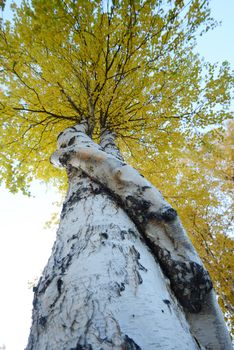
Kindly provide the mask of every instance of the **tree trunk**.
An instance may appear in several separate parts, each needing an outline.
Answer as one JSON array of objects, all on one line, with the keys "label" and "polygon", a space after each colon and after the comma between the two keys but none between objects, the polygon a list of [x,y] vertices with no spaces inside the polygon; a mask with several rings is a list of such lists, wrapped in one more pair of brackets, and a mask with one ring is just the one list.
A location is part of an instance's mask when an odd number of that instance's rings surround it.
[{"label": "tree trunk", "polygon": [[[85,134],[86,129],[84,124],[79,126],[65,130],[58,139],[59,151],[54,154],[53,161],[63,165],[68,172],[69,186],[67,196],[62,209],[60,225],[50,259],[35,290],[33,306],[33,320],[27,350],[104,350],[115,349],[148,350],[165,349],[192,350],[204,348],[201,343],[208,349],[231,349],[231,345],[221,316],[213,315],[213,308],[206,301],[211,299],[211,286],[207,273],[202,271],[202,280],[205,284],[205,293],[199,293],[199,298],[207,304],[203,309],[188,286],[186,294],[178,286],[183,282],[174,276],[184,265],[182,259],[189,259],[186,268],[196,270],[200,262],[188,240],[180,238],[176,244],[171,243],[170,232],[172,226],[176,233],[181,224],[176,221],[175,214],[157,191],[131,168],[125,164],[115,145],[112,135],[107,132],[103,133],[100,146],[96,145]],[[121,168],[124,168],[131,180],[128,184],[128,197]],[[142,196],[144,190],[148,191],[149,205]],[[139,212],[140,208],[145,213],[151,205],[151,217]],[[208,339],[200,328],[200,323],[209,333]],[[210,339],[221,329],[223,334],[217,336],[217,340]],[[158,212],[164,219],[163,229],[160,221]],[[216,324],[210,326],[205,323],[213,322],[214,316]],[[152,230],[157,231],[152,239]],[[183,258],[178,257],[182,251]],[[169,236],[165,235],[165,229]]]}]

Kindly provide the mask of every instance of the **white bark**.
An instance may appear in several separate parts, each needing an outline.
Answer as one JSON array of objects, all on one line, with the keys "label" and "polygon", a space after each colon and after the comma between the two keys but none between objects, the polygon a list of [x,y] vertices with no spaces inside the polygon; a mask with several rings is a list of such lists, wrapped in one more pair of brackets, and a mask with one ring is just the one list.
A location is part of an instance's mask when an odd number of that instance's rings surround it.
[{"label": "white bark", "polygon": [[[210,285],[209,276],[202,267],[199,284],[206,292],[198,294],[202,297],[200,303],[194,298],[191,283],[191,266],[196,277],[201,262],[186,235],[175,213],[159,192],[133,169],[124,163],[110,134],[104,133],[99,147],[85,135],[85,124],[79,126],[65,130],[58,139],[59,150],[53,155],[53,162],[66,167],[69,175],[69,189],[63,208],[60,225],[52,254],[35,291],[33,317],[33,321],[27,350],[47,350],[73,349],[82,350],[136,349],[140,350],[173,349],[190,350],[202,348],[193,336],[193,331],[201,343],[209,349],[231,349],[221,318],[213,315],[214,301],[208,304]],[[187,283],[188,292],[184,293],[181,288],[174,288],[180,299],[179,303],[171,290],[173,282]],[[206,335],[200,328],[200,318],[210,334]],[[183,311],[180,302],[190,294]],[[211,337],[217,330],[218,334],[215,341]],[[184,310],[192,326],[192,331],[185,315]],[[189,311],[188,301],[191,300],[192,306]],[[200,312],[201,302],[206,304]],[[196,307],[195,314],[190,313]],[[169,267],[174,272],[167,271]],[[212,320],[212,325],[206,325]],[[177,278],[180,273],[182,278]]]}]

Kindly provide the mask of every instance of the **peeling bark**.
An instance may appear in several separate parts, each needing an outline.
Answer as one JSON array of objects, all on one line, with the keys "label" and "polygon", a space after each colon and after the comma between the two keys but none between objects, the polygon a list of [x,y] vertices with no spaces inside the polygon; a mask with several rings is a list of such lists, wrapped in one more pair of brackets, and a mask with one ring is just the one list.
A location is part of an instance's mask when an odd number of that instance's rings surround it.
[{"label": "peeling bark", "polygon": [[[58,149],[52,157],[52,162],[67,169],[69,181],[69,189],[62,209],[60,226],[51,256],[35,291],[33,317],[33,321],[27,350],[87,349],[91,350],[127,349],[131,350],[180,349],[189,350],[205,348],[210,349],[232,349],[220,312],[211,292],[212,283],[184,230],[174,209],[165,201],[160,192],[156,189],[135,170],[125,163],[114,141],[114,136],[106,130],[102,133],[100,145],[95,144],[87,135],[87,125],[85,121],[79,125],[65,130],[58,138]],[[199,328],[201,323],[206,329],[207,335]],[[215,339],[210,338],[215,334]]]}]

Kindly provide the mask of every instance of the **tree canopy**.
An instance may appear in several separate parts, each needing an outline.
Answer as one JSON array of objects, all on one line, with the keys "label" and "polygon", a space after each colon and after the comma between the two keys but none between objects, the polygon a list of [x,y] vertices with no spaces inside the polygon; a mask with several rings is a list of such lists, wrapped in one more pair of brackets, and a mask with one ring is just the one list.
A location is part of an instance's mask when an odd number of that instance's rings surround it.
[{"label": "tree canopy", "polygon": [[[34,0],[22,2],[19,8],[14,4],[14,19],[10,22],[0,22],[0,114],[1,132],[0,177],[11,191],[21,190],[25,192],[32,179],[37,178],[47,181],[60,181],[61,175],[48,161],[55,148],[56,137],[65,128],[79,122],[83,116],[89,119],[94,138],[98,140],[102,127],[115,131],[119,145],[126,158],[152,181],[181,212],[182,219],[218,287],[224,291],[223,304],[229,312],[232,301],[230,293],[231,275],[223,269],[230,264],[229,255],[221,260],[222,250],[233,243],[222,231],[229,221],[229,205],[224,206],[225,220],[220,220],[221,212],[216,210],[221,190],[231,188],[223,173],[227,158],[222,152],[217,143],[224,137],[218,127],[231,117],[229,110],[233,77],[229,64],[225,62],[219,65],[207,63],[195,52],[196,38],[216,25],[210,14],[209,1],[199,0],[94,0]],[[215,164],[219,158],[220,153],[223,158],[218,168]]]},{"label": "tree canopy", "polygon": [[229,88],[231,81],[229,66],[226,62],[221,65],[218,74],[216,67],[208,64],[204,65],[198,55],[193,53],[197,32],[203,33],[215,24],[211,17],[207,1],[156,0],[144,1],[67,1],[57,0],[49,1],[35,0],[31,2],[23,1],[18,9],[15,5],[13,25],[8,22],[2,23],[0,42],[1,55],[0,59],[1,75],[0,115],[2,131],[0,143],[4,149],[1,156],[1,175],[12,189],[23,188],[35,176],[46,180],[56,175],[48,161],[48,157],[53,151],[56,136],[63,128],[78,122],[83,115],[91,120],[96,137],[101,127],[113,129],[121,140],[130,139],[152,145],[161,140],[167,148],[166,134],[170,133],[170,142],[174,149],[183,135],[194,134],[195,128],[219,123],[229,117],[226,108],[230,100]]}]

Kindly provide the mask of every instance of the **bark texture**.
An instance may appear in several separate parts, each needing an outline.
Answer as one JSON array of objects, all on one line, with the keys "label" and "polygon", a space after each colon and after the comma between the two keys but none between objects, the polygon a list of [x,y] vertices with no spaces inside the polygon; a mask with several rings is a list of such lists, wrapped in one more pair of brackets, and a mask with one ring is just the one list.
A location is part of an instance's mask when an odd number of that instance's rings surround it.
[{"label": "bark texture", "polygon": [[93,142],[87,135],[87,124],[83,124],[67,129],[58,137],[58,151],[52,156],[52,162],[67,169],[69,181],[69,189],[61,215],[61,222],[51,256],[35,291],[34,301],[33,320],[27,350],[90,349],[88,350],[131,349],[153,350],[160,349],[179,349],[190,350],[203,348],[217,350],[231,349],[231,343],[222,316],[215,299],[210,278],[182,227],[176,212],[164,199],[158,190],[156,189],[135,170],[124,162],[114,142],[114,135],[106,130],[102,132],[100,146]]}]

